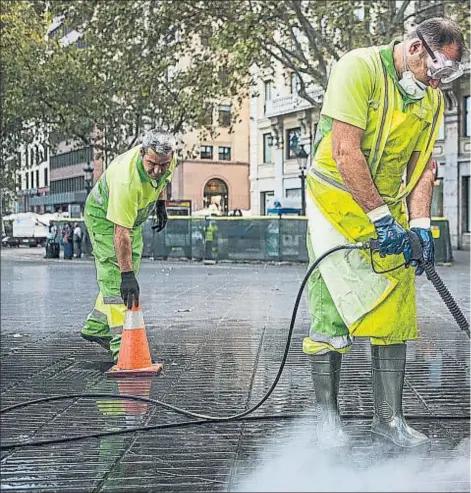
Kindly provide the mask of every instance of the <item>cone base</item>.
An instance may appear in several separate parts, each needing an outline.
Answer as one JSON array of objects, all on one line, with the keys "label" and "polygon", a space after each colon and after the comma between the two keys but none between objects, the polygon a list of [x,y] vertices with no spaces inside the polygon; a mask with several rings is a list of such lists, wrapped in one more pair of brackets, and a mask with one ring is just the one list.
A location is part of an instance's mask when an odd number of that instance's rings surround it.
[{"label": "cone base", "polygon": [[105,375],[110,378],[120,378],[139,377],[143,377],[154,376],[160,373],[164,365],[157,363],[148,367],[137,369],[132,370],[120,369],[116,365],[106,372],[105,371]]}]

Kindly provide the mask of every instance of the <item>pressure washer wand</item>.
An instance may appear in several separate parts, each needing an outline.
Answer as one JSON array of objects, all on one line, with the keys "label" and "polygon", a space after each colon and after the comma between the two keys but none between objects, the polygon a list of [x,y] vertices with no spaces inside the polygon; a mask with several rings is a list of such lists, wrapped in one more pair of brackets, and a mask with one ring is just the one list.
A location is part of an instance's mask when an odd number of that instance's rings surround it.
[{"label": "pressure washer wand", "polygon": [[426,262],[422,264],[429,281],[431,281],[437,291],[447,306],[449,310],[461,329],[470,337],[470,325],[451,294],[439,276],[435,269],[433,264]]},{"label": "pressure washer wand", "polygon": [[[468,322],[450,292],[437,273],[433,264],[428,262],[424,262],[422,246],[418,235],[413,231],[408,231],[409,238],[411,243],[412,251],[411,260],[415,260],[423,267],[429,281],[431,281],[436,290],[448,308],[453,317],[461,329],[470,337],[470,327]],[[365,243],[371,251],[378,250],[378,239],[373,239]]]}]

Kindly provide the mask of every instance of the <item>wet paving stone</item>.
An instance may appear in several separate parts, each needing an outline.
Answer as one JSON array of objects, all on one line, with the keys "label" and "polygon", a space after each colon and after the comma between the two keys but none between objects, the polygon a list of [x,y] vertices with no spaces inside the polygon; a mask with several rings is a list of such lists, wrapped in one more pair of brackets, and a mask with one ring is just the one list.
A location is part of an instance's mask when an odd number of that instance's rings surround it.
[{"label": "wet paving stone", "polygon": [[[250,417],[260,419],[136,432],[37,447],[25,447],[2,451],[0,461],[1,490],[47,492],[330,491],[470,491],[469,464],[469,338],[460,331],[430,283],[424,277],[417,280],[420,340],[408,344],[408,360],[404,393],[404,409],[411,425],[432,438],[429,449],[408,454],[380,447],[372,441],[369,429],[373,406],[370,376],[371,357],[368,340],[355,339],[353,349],[344,357],[339,403],[351,449],[335,455],[318,450],[316,434],[316,404],[310,377],[309,364],[300,347],[309,326],[309,315],[303,299],[285,370],[270,399]],[[80,328],[96,297],[93,262],[44,262],[33,252],[21,249],[14,254],[2,252],[1,279],[1,407],[60,394],[109,393],[142,395],[198,413],[225,416],[237,413],[257,403],[273,383],[282,358],[294,300],[307,266],[301,265],[218,264],[211,267],[197,263],[144,261],[139,277],[144,318],[153,359],[164,363],[163,373],[152,379],[110,380],[103,375],[113,363],[104,349],[80,339]],[[79,398],[43,403],[1,415],[1,439],[4,444],[22,440],[45,440],[140,426],[176,423],[191,419],[156,404],[106,398]],[[455,265],[437,269],[469,320],[469,261],[466,253],[457,252]]]}]

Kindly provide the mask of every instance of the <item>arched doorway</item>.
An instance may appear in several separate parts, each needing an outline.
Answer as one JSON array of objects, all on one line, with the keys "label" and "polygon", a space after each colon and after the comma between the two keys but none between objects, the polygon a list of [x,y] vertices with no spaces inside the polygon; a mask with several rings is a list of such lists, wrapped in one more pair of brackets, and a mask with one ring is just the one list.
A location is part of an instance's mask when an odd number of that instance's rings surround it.
[{"label": "arched doorway", "polygon": [[206,184],[204,188],[204,194],[203,201],[205,209],[209,209],[212,213],[216,214],[220,214],[227,215],[228,211],[228,188],[225,182],[219,179],[210,179]]}]

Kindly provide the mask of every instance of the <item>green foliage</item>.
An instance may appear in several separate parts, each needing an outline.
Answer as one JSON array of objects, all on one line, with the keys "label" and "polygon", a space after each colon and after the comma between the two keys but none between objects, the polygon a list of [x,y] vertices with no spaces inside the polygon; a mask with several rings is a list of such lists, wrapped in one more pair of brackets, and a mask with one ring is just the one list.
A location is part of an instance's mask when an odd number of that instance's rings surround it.
[{"label": "green foliage", "polygon": [[[34,140],[51,142],[51,136],[60,134],[82,145],[92,145],[103,154],[106,162],[133,144],[146,126],[158,126],[181,134],[194,129],[214,135],[214,128],[206,125],[207,105],[232,102],[234,108],[241,103],[253,84],[251,68],[256,65],[265,73],[273,69],[274,60],[300,77],[300,96],[315,104],[308,92],[312,86],[326,87],[332,61],[353,48],[389,42],[393,37],[402,35],[412,1],[367,0],[159,0],[98,1],[94,0],[3,0],[0,4],[2,35],[0,39],[3,99],[1,128],[2,148],[2,187],[12,187],[18,164],[15,151]],[[46,34],[53,19],[60,15],[65,17],[65,27],[78,30],[83,35],[80,46],[73,42],[63,47],[59,36],[50,40]],[[453,16],[469,35],[469,10],[467,0],[446,1],[445,12]],[[423,16],[437,15],[433,9],[444,5],[440,0],[416,1],[416,5],[424,5]],[[239,116],[234,110],[233,121]]]},{"label": "green foliage", "polygon": [[[2,82],[2,113],[0,133],[2,141],[2,149],[1,153],[2,171],[0,181],[1,189],[14,186],[14,170],[18,164],[15,152],[22,143],[30,141],[34,138],[36,131],[33,122],[38,121],[40,110],[38,102],[30,99],[39,99],[34,95],[36,83],[36,74],[30,69],[35,59],[42,56],[46,46],[42,43],[40,31],[37,27],[42,20],[35,12],[29,13],[26,5],[20,2],[1,2],[0,7],[0,18],[1,32],[0,43]],[[31,122],[30,127],[24,124],[25,119]]]},{"label": "green foliage", "polygon": [[[235,63],[224,51],[201,46],[198,41],[199,33],[185,33],[183,24],[175,19],[172,1],[157,2],[146,0],[119,2],[98,2],[86,0],[43,2],[13,0],[2,2],[2,63],[4,70],[4,86],[2,138],[9,141],[4,150],[4,169],[14,173],[19,163],[11,157],[20,146],[59,134],[81,145],[94,145],[107,161],[134,144],[146,126],[153,126],[180,133],[201,127],[205,119],[207,103],[232,103],[234,122],[237,117],[237,106],[242,97],[239,83],[245,76],[246,67]],[[58,36],[50,41],[45,34],[53,19],[61,15],[66,19],[65,26],[82,32],[81,48],[75,42],[63,47]],[[214,127],[203,127],[204,132],[214,133]],[[223,81],[220,77],[221,70],[228,75]]]},{"label": "green foliage", "polygon": [[1,123],[2,161],[1,188],[13,188],[15,183],[15,173],[19,166],[17,151],[31,143],[48,143],[48,133],[60,127],[66,132],[72,129],[74,138],[82,135],[86,140],[93,121],[89,111],[89,102],[93,97],[94,79],[83,67],[83,55],[75,48],[63,49],[56,40],[47,40],[47,27],[52,23],[52,17],[45,9],[41,9],[41,2],[7,1],[1,3],[0,19],[2,34],[0,40],[2,77],[2,119]]},{"label": "green foliage", "polygon": [[94,72],[101,87],[101,102],[102,111],[96,122],[105,135],[104,145],[110,153],[115,154],[132,145],[146,124],[181,133],[200,126],[204,117],[206,102],[222,100],[232,95],[231,88],[220,83],[218,70],[224,66],[229,72],[228,61],[208,50],[201,50],[196,38],[181,31],[176,23],[170,7],[172,2],[133,1],[127,2],[100,2],[76,1],[72,4],[65,3],[64,13],[85,35],[87,46],[87,67]]},{"label": "green foliage", "polygon": [[[226,50],[240,63],[249,67],[254,63],[266,74],[277,60],[286,70],[297,73],[300,83],[299,94],[316,106],[315,100],[307,93],[311,87],[326,87],[331,63],[348,51],[359,47],[390,43],[391,39],[403,36],[405,21],[414,16],[414,9],[418,8],[421,19],[446,14],[458,21],[465,33],[469,33],[469,6],[466,0],[449,1],[437,0],[418,1],[362,0],[234,0],[228,1],[208,0],[202,1],[182,0],[173,7],[178,9],[176,16],[197,32],[209,23],[213,28],[214,36],[213,45]],[[201,24],[197,19],[204,19],[206,24]]]}]

